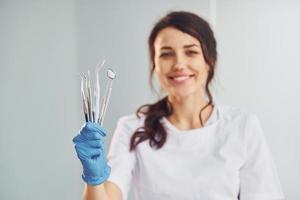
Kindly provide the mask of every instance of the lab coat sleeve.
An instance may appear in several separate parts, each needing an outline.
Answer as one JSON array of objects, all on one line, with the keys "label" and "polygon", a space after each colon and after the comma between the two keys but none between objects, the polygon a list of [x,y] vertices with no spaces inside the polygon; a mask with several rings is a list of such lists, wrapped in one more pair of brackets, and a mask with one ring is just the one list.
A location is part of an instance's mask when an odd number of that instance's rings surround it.
[{"label": "lab coat sleeve", "polygon": [[240,200],[281,200],[285,199],[278,176],[276,168],[268,145],[258,118],[254,114],[250,114],[248,117],[245,129],[246,144],[245,145],[245,161],[239,172],[240,178]]},{"label": "lab coat sleeve", "polygon": [[123,200],[125,200],[128,198],[128,194],[132,181],[133,173],[136,160],[134,152],[129,152],[130,143],[130,139],[132,134],[134,130],[131,130],[126,121],[126,117],[124,117],[119,119],[116,129],[113,134],[108,154],[107,156],[109,165],[111,168],[111,172],[110,176],[107,180],[116,184],[120,189],[122,194]]}]

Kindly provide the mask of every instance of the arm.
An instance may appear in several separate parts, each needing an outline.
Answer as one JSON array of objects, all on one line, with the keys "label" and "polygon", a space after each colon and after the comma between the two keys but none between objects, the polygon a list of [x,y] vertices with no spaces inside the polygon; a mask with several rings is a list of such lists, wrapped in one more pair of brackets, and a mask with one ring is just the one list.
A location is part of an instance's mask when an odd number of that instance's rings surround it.
[{"label": "arm", "polygon": [[272,154],[267,142],[264,132],[258,119],[255,115],[251,115],[248,119],[245,130],[246,136],[246,155],[245,162],[239,172],[240,176],[240,200],[259,199],[281,200],[285,199],[281,186],[277,172],[277,169],[273,160]]},{"label": "arm", "polygon": [[121,193],[121,192],[117,185],[109,181],[106,181],[105,183],[98,185],[95,186],[93,185],[86,184],[85,187],[83,194],[83,199],[86,200],[122,200]]},{"label": "arm", "polygon": [[107,135],[96,129],[102,129],[102,127],[92,127],[97,133],[93,131],[86,131],[87,127],[83,129],[80,134],[73,139],[77,155],[82,163],[83,167],[83,179],[86,183],[83,194],[83,200],[95,200],[93,199],[101,200],[123,200],[127,199],[129,189],[131,185],[132,175],[135,163],[135,155],[133,152],[129,152],[130,138],[132,131],[128,125],[131,122],[127,122],[127,118],[123,118],[118,121],[118,125],[112,138],[108,159],[109,163],[107,163],[105,149],[102,135]]},{"label": "arm", "polygon": [[104,137],[107,135],[105,130],[102,127],[95,123],[88,122],[85,125],[77,136],[73,138],[77,155],[81,162],[83,167],[83,172],[82,177],[86,184],[83,195],[83,199],[88,200],[122,200],[120,189],[116,185],[111,182],[107,180],[110,175],[111,169],[107,162],[105,149],[104,142]]}]

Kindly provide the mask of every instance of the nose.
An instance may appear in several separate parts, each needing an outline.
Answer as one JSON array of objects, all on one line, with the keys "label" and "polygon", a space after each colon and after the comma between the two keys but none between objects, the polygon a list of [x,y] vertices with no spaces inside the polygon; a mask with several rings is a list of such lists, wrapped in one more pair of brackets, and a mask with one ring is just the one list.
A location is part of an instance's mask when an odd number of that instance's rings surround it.
[{"label": "nose", "polygon": [[179,54],[176,54],[175,59],[174,65],[174,69],[178,69],[176,70],[182,69],[186,67],[186,60],[184,56]]}]

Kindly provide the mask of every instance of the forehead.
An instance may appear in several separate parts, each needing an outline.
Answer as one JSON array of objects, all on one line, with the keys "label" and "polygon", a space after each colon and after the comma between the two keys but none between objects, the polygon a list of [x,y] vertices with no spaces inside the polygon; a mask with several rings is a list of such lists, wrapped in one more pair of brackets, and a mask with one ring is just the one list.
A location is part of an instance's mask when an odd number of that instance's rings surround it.
[{"label": "forehead", "polygon": [[174,48],[178,47],[182,47],[186,45],[196,44],[196,45],[200,47],[200,43],[197,38],[194,37],[175,28],[171,27],[167,27],[167,28],[161,30],[158,34],[155,40],[154,45],[155,48],[160,48],[164,46],[174,47]]}]

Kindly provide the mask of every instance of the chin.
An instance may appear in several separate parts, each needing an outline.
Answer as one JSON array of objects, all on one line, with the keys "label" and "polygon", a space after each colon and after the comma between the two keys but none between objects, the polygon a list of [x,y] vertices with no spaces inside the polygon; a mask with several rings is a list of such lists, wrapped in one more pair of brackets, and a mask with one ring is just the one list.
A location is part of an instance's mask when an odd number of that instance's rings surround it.
[{"label": "chin", "polygon": [[195,95],[195,94],[194,92],[185,90],[186,91],[177,91],[172,93],[171,95],[177,99],[187,98],[187,97]]},{"label": "chin", "polygon": [[198,97],[202,98],[203,94],[201,88],[197,87],[195,87],[189,86],[191,87],[179,88],[171,88],[173,89],[168,91],[168,95],[177,99],[181,99],[191,97],[198,98]]}]

